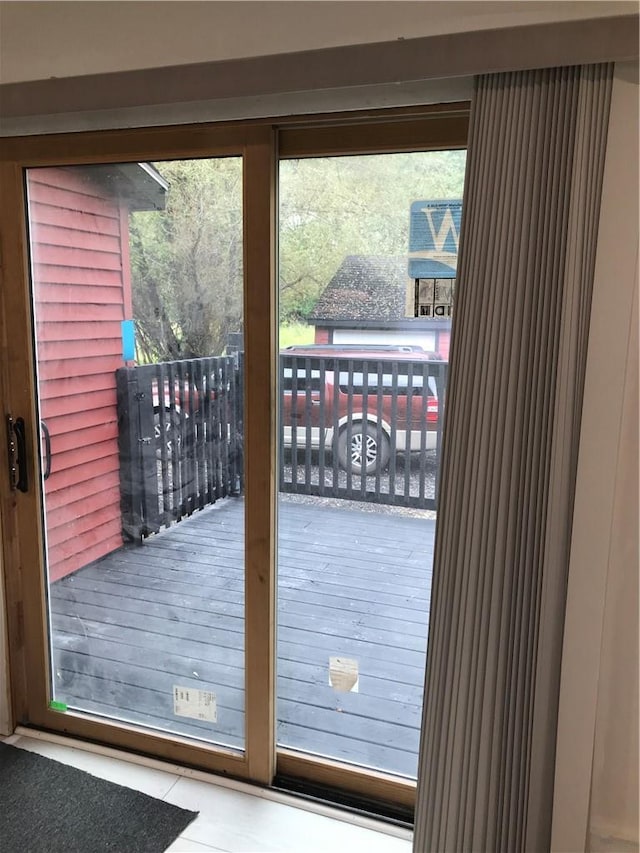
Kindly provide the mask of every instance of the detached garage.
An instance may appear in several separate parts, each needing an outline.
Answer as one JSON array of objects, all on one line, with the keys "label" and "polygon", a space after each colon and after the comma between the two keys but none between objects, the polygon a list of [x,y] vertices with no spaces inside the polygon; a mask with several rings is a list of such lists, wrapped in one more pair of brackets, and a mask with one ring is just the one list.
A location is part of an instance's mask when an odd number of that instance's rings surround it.
[{"label": "detached garage", "polygon": [[407,256],[390,257],[353,255],[345,257],[336,273],[327,285],[308,319],[315,327],[315,343],[376,345],[381,344],[418,345],[429,351],[438,353],[444,360],[448,360],[451,324],[451,319],[413,317],[413,283],[407,276]]}]

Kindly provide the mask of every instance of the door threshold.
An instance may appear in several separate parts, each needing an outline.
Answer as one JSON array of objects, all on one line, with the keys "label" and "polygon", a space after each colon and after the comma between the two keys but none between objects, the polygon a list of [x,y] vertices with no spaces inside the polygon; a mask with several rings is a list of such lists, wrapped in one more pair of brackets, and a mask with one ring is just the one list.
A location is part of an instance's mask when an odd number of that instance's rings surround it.
[{"label": "door threshold", "polygon": [[220,787],[230,789],[269,801],[282,804],[405,840],[411,840],[413,833],[411,829],[382,819],[361,814],[346,805],[342,807],[326,804],[315,797],[311,798],[303,793],[298,794],[273,787],[264,787],[247,783],[212,773],[178,765],[170,762],[72,737],[25,726],[17,726],[13,734],[60,745],[148,768],[166,772],[186,778],[200,781]]}]

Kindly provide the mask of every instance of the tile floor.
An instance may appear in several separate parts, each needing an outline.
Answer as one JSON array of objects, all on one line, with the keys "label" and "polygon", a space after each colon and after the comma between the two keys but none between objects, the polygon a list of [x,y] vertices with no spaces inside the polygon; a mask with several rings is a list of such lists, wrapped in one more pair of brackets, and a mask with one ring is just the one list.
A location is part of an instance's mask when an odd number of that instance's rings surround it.
[{"label": "tile floor", "polygon": [[201,851],[226,851],[230,853],[376,853],[411,853],[411,835],[409,831],[329,808],[304,805],[293,797],[275,792],[255,790],[244,784],[232,782],[173,765],[156,762],[137,763],[128,756],[125,761],[115,750],[90,747],[79,742],[33,732],[5,737],[6,742],[68,764],[103,778],[200,813],[168,850],[172,853],[187,853]]}]

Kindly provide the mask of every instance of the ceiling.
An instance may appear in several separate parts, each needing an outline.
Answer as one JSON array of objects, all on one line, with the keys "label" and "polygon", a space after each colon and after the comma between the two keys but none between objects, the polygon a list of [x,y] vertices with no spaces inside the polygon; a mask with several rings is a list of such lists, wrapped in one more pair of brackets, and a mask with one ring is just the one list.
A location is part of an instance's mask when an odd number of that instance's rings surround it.
[{"label": "ceiling", "polygon": [[405,0],[343,0],[339,2],[310,0],[209,2],[132,0],[81,2],[74,0],[36,2],[0,1],[0,82],[7,83],[176,65],[290,52],[528,24],[638,13],[639,3],[591,0],[564,2],[509,2]]}]

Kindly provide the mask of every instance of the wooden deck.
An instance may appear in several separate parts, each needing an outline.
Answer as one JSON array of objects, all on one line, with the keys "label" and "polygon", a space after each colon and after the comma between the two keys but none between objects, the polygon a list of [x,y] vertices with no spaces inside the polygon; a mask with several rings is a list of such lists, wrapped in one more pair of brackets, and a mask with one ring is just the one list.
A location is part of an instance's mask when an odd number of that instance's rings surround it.
[{"label": "wooden deck", "polygon": [[[280,511],[278,670],[278,742],[282,745],[412,777],[416,775],[435,521],[426,519],[293,503],[284,497]],[[243,501],[230,498],[135,546],[126,547],[52,585],[50,593],[56,699],[74,707],[240,748],[243,730]],[[217,722],[211,723],[174,715],[173,686],[213,691],[217,698]],[[329,657],[356,659],[359,671],[358,692],[337,692],[329,683]]]}]

